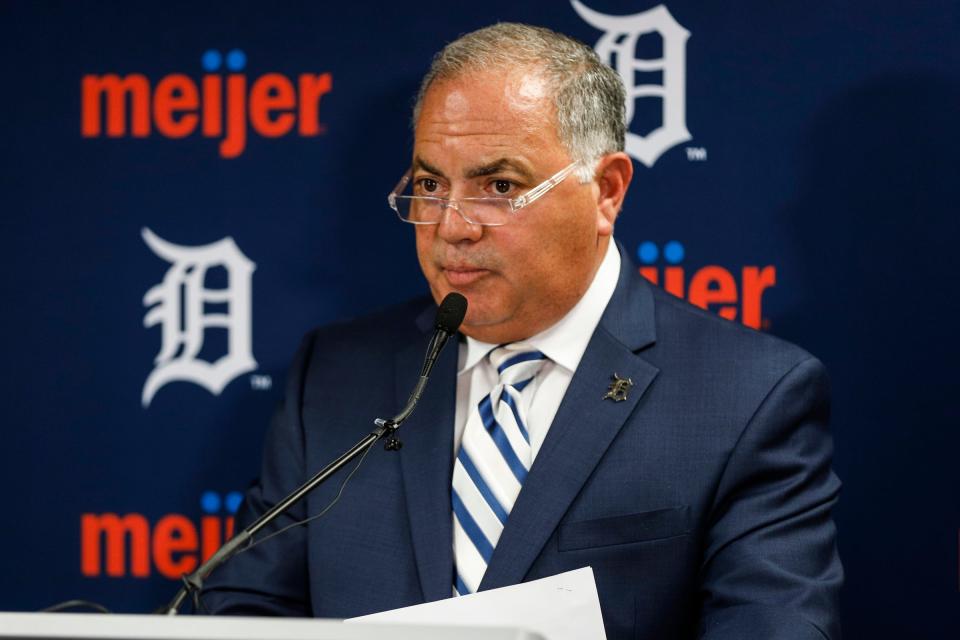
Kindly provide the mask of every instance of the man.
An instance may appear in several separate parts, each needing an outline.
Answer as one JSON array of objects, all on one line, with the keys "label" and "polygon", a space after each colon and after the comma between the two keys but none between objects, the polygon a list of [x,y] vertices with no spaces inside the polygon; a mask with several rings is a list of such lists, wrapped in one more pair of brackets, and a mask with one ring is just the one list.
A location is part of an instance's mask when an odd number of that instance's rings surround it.
[{"label": "man", "polygon": [[[632,163],[624,153],[624,90],[616,76],[586,46],[544,29],[502,23],[467,35],[443,49],[424,80],[416,107],[413,165],[389,200],[401,218],[414,224],[419,261],[436,302],[455,290],[470,300],[460,343],[442,355],[417,411],[400,432],[405,446],[396,454],[374,449],[327,515],[240,555],[213,577],[203,598],[212,611],[349,617],[521,582],[585,566],[593,567],[609,638],[838,638],[837,595],[842,579],[830,513],[840,488],[830,466],[825,375],[819,362],[796,347],[717,318],[647,285],[612,240],[614,224],[632,176]],[[246,520],[263,511],[364,435],[372,417],[393,415],[407,398],[431,328],[433,304],[417,301],[370,318],[308,334],[292,369],[285,403],[268,436],[262,478],[246,497]],[[328,482],[288,515],[285,525],[318,513],[335,498],[340,488]]]}]

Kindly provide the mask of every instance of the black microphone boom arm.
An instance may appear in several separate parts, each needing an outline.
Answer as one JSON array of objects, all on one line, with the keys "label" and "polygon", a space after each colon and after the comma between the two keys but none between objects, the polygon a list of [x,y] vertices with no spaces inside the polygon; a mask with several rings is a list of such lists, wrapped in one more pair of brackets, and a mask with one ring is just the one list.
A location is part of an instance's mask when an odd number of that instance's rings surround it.
[{"label": "black microphone boom arm", "polygon": [[382,438],[389,437],[386,448],[393,451],[400,448],[400,442],[391,436],[409,418],[425,389],[431,371],[440,351],[451,335],[455,333],[465,315],[467,302],[461,294],[451,293],[442,302],[437,312],[436,329],[430,341],[421,374],[404,408],[395,417],[388,419],[379,418],[374,421],[376,428],[352,447],[264,513],[251,524],[228,541],[194,571],[182,577],[183,585],[168,605],[162,611],[169,615],[176,615],[190,593],[199,593],[206,578],[216,569],[238,553],[250,547],[254,542],[253,537],[265,527],[300,501],[309,493]]},{"label": "black microphone boom arm", "polygon": [[193,572],[183,577],[184,584],[164,610],[167,615],[176,615],[189,593],[198,593],[202,589],[204,580],[215,570],[235,555],[253,544],[253,536],[300,501],[309,493],[363,452],[378,440],[393,433],[400,426],[392,420],[376,419],[377,428],[287,496],[264,513],[255,521],[220,547],[212,556]]}]

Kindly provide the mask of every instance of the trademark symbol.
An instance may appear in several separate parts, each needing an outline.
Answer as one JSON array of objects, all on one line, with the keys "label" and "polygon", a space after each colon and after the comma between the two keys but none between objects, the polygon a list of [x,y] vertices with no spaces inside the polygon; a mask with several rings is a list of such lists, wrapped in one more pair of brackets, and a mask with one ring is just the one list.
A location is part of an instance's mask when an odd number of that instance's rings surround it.
[{"label": "trademark symbol", "polygon": [[761,326],[763,330],[770,330],[772,324],[770,320],[771,319],[765,318],[762,321]]},{"label": "trademark symbol", "polygon": [[696,161],[700,162],[707,161],[707,150],[702,147],[687,147],[686,152],[688,161]]},{"label": "trademark symbol", "polygon": [[263,391],[270,390],[272,387],[272,377],[269,375],[259,375],[255,374],[250,376],[250,384],[252,389]]}]

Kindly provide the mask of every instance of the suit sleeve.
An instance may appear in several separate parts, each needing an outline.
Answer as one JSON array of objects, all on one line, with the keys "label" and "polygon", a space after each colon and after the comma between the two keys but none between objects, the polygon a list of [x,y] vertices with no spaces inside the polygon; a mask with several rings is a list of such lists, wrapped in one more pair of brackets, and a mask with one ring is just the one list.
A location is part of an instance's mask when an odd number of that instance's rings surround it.
[{"label": "suit sleeve", "polygon": [[824,367],[811,357],[797,364],[777,382],[757,409],[730,456],[714,500],[701,573],[702,620],[699,637],[710,640],[741,639],[839,640],[838,595],[844,575],[836,547],[836,531],[830,514],[840,492],[840,482],[831,470],[832,442],[828,427],[829,410],[828,387]]},{"label": "suit sleeve", "polygon": [[[307,570],[306,527],[293,528],[235,556],[210,576],[202,593],[202,612],[218,614],[243,615],[311,616]],[[303,341],[289,373],[283,402],[275,414],[266,437],[260,478],[251,486],[237,515],[237,531],[248,525],[307,479],[305,464],[305,442],[301,412],[303,390],[316,335],[311,332]],[[258,539],[307,517],[302,501],[258,535]]]}]

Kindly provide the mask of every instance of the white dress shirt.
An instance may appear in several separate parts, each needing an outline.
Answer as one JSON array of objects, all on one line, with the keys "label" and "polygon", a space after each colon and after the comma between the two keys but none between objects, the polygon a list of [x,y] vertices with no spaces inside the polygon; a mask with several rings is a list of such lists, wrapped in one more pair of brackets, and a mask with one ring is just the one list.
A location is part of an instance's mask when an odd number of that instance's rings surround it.
[{"label": "white dress shirt", "polygon": [[[542,332],[523,341],[546,355],[549,360],[523,392],[522,397],[532,452],[532,459],[535,459],[594,331],[616,287],[619,275],[621,260],[616,244],[611,238],[605,255],[588,290],[571,310],[558,322]],[[486,358],[487,354],[498,345],[485,343],[468,337],[459,346],[459,352],[454,443],[454,456],[458,451],[468,415],[498,382],[497,371]]]}]

